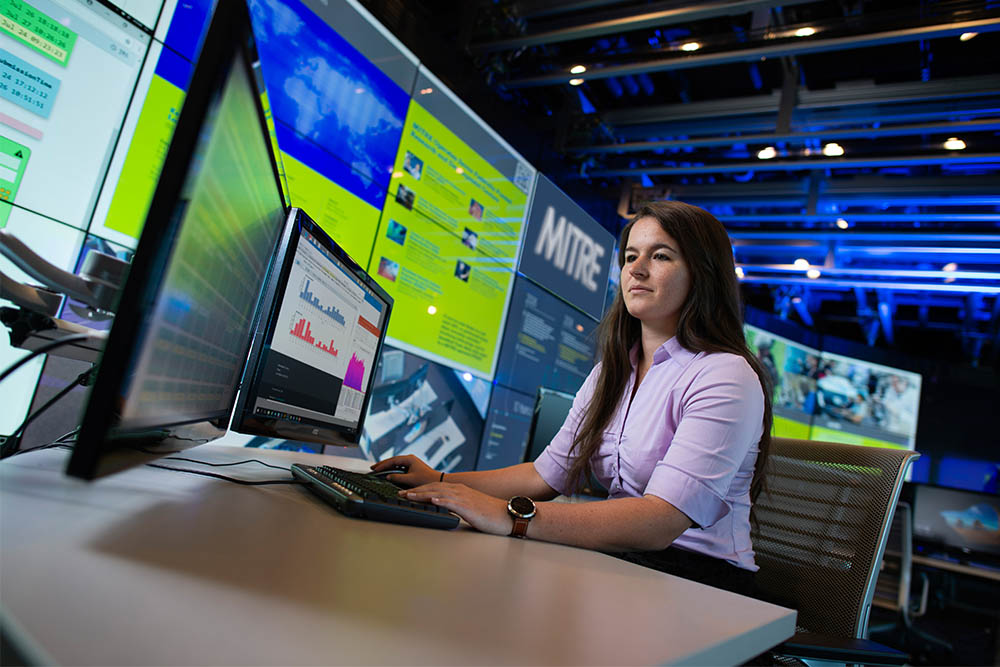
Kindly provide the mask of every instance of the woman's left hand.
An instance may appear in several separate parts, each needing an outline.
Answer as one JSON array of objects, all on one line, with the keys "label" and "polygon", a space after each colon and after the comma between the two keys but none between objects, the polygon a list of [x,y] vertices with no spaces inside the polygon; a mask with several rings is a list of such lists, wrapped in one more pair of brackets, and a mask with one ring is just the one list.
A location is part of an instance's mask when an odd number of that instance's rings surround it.
[{"label": "woman's left hand", "polygon": [[456,513],[475,528],[482,532],[499,535],[509,535],[513,527],[513,521],[507,510],[507,502],[503,500],[475,490],[463,484],[443,482],[434,482],[402,491],[400,496],[409,500],[428,502]]}]

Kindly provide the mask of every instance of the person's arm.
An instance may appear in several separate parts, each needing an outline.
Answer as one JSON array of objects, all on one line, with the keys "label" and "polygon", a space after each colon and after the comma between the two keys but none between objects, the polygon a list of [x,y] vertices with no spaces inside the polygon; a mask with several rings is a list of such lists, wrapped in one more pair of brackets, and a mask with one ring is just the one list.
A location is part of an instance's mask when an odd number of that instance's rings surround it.
[{"label": "person's arm", "polygon": [[[692,524],[689,518],[666,501],[651,495],[637,498],[627,498],[578,503],[550,502],[536,503],[536,516],[530,521],[526,534],[528,538],[605,551],[654,551],[666,548]],[[436,482],[403,492],[406,498],[432,503],[455,512],[480,531],[498,535],[510,535],[514,521],[507,511],[507,500],[490,496],[461,484]]]},{"label": "person's arm", "polygon": [[387,479],[400,485],[414,487],[443,481],[463,485],[487,495],[506,500],[516,495],[526,496],[536,500],[549,500],[559,495],[542,478],[531,463],[524,463],[495,470],[452,473],[443,474],[433,469],[415,455],[403,455],[382,460],[372,466],[373,471],[379,471],[398,466],[406,467],[408,472],[388,475]]}]

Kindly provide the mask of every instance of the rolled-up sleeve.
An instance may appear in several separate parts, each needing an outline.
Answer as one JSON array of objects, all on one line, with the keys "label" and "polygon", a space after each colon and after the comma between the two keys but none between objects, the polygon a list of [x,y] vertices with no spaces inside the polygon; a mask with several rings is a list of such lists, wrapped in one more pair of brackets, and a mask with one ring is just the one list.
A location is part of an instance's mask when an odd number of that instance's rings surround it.
[{"label": "rolled-up sleeve", "polygon": [[756,374],[744,358],[724,354],[719,362],[706,366],[683,391],[680,403],[680,417],[672,440],[663,458],[656,463],[644,492],[665,500],[685,514],[700,528],[709,528],[732,510],[725,499],[735,476],[752,449],[756,449],[761,435],[764,404],[763,392]]},{"label": "rolled-up sleeve", "polygon": [[535,469],[545,482],[554,490],[561,494],[568,495],[571,491],[571,485],[568,474],[575,455],[570,452],[577,428],[591,400],[600,366],[600,363],[594,367],[575,397],[568,415],[559,431],[534,462]]}]

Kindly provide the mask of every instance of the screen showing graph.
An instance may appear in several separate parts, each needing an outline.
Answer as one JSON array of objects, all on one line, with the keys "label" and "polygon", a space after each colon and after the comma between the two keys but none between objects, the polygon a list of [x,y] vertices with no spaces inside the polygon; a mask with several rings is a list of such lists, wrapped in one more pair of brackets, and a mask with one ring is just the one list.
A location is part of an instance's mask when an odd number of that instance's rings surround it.
[{"label": "screen showing graph", "polygon": [[292,209],[293,231],[274,294],[260,352],[252,351],[253,380],[238,408],[233,430],[339,444],[352,441],[355,430],[360,433],[367,398],[392,302],[319,226],[298,209]]}]

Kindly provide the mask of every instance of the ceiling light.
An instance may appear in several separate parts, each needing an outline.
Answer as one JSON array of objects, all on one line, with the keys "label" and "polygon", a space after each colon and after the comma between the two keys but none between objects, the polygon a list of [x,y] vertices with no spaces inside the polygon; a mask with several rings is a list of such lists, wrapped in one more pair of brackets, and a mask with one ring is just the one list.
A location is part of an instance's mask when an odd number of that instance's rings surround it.
[{"label": "ceiling light", "polygon": [[736,274],[739,279],[743,279],[745,277],[745,273],[743,268],[739,266],[738,265],[735,269]]},{"label": "ceiling light", "polygon": [[806,37],[814,35],[816,31],[814,27],[804,27],[796,30],[793,34],[797,37]]},{"label": "ceiling light", "polygon": [[581,74],[587,71],[586,66],[582,65],[574,65],[570,70],[570,74]]},{"label": "ceiling light", "polygon": [[435,306],[434,305],[430,305],[427,309],[427,314],[432,315],[436,314],[437,310]]},{"label": "ceiling light", "polygon": [[802,270],[808,269],[810,265],[807,259],[801,258],[797,258],[793,264],[794,268]]},{"label": "ceiling light", "polygon": [[960,41],[965,42],[970,40],[979,34],[975,32],[967,32],[963,33],[959,36]]},{"label": "ceiling light", "polygon": [[833,157],[838,156],[844,155],[844,149],[838,144],[834,142],[825,144],[822,150],[824,155]]},{"label": "ceiling light", "polygon": [[433,93],[433,88],[427,87],[429,88],[424,88],[419,91],[421,95],[425,95]]},{"label": "ceiling light", "polygon": [[810,269],[806,272],[806,276],[810,279],[815,279],[820,278],[821,274],[820,270],[816,269]]},{"label": "ceiling light", "polygon": [[838,218],[836,221],[836,226],[840,229],[844,230],[848,229],[849,225],[848,221],[842,218]]},{"label": "ceiling light", "polygon": [[957,270],[958,267],[956,262],[951,262],[946,264],[942,267],[942,271],[949,272],[953,272]]},{"label": "ceiling light", "polygon": [[472,374],[468,372],[465,372],[462,377],[467,382],[472,382],[474,378]]},{"label": "ceiling light", "polygon": [[574,78],[569,80],[569,84],[573,86],[578,86],[584,83],[584,79],[580,78]]},{"label": "ceiling light", "polygon": [[699,42],[693,41],[682,44],[680,48],[682,51],[691,52],[696,51],[701,48],[702,45]]},{"label": "ceiling light", "polygon": [[464,169],[460,166],[455,168],[456,173],[460,175],[464,173]]},{"label": "ceiling light", "polygon": [[759,151],[757,155],[758,158],[764,160],[773,158],[778,154],[773,146],[769,146]]},{"label": "ceiling light", "polygon": [[584,329],[583,325],[579,324],[578,323],[575,327],[576,330],[581,333],[585,330]]},{"label": "ceiling light", "polygon": [[946,140],[943,145],[945,149],[952,150],[962,150],[966,148],[966,143],[962,140],[955,137],[951,137]]},{"label": "ceiling light", "polygon": [[403,172],[399,171],[394,171],[392,174],[392,178],[395,179],[402,178],[403,174]]}]

